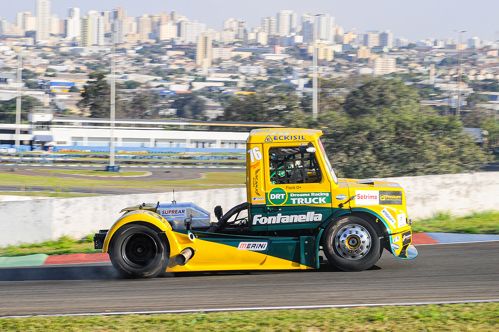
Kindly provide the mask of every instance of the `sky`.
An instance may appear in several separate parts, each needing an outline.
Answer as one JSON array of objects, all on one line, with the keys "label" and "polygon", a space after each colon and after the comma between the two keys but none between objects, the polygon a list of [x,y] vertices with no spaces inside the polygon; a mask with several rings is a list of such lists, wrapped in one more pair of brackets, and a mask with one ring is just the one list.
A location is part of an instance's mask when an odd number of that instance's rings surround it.
[{"label": "sky", "polygon": [[[137,16],[147,13],[156,13],[173,10],[194,20],[206,23],[213,28],[220,29],[224,20],[230,17],[246,20],[250,27],[258,25],[261,17],[274,15],[279,9],[290,9],[300,13],[329,13],[335,17],[337,23],[347,30],[355,29],[360,32],[370,30],[391,30],[396,37],[404,37],[413,40],[428,38],[453,38],[457,36],[456,30],[466,30],[466,37],[476,36],[488,40],[499,39],[499,0],[336,0],[178,0],[174,1],[162,0],[52,0],[53,12],[64,18],[69,7],[79,7],[85,12],[91,9],[100,10],[109,10],[118,6],[125,7],[128,15]],[[13,21],[17,11],[35,11],[35,0],[0,0],[0,17]]]}]

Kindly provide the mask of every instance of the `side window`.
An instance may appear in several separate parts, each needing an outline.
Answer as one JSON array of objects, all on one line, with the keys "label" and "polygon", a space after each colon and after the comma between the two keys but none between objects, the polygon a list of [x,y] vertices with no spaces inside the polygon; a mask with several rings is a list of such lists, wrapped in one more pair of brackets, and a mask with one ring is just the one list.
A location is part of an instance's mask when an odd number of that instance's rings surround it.
[{"label": "side window", "polygon": [[270,148],[269,153],[270,183],[275,184],[312,183],[318,183],[321,181],[322,177],[321,171],[314,152],[306,152],[305,147],[277,147],[275,148]]}]

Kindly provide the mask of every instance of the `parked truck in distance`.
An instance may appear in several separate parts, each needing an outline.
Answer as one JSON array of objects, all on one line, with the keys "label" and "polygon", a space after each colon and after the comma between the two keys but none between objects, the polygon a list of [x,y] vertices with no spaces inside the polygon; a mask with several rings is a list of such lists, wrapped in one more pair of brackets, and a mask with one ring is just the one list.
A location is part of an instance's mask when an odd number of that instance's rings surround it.
[{"label": "parked truck in distance", "polygon": [[95,235],[95,247],[110,255],[112,263],[123,275],[133,277],[154,277],[165,272],[215,271],[230,270],[264,270],[319,269],[321,262],[320,251],[324,253],[328,264],[345,271],[358,271],[368,269],[375,265],[385,249],[399,259],[411,259],[417,257],[417,250],[412,244],[412,232],[407,214],[404,190],[396,183],[370,180],[338,179],[328,158],[320,139],[322,132],[318,130],[292,128],[254,129],[247,140],[246,169],[247,200],[225,212],[217,205],[213,211],[217,222],[210,222],[210,213],[193,203],[144,204],[123,209],[123,214],[110,229],[101,231]]}]

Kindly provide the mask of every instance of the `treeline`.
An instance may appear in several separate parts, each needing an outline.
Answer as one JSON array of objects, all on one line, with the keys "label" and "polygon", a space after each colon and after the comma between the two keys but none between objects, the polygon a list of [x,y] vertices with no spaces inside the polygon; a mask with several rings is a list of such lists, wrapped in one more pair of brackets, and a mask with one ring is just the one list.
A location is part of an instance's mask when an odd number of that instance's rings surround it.
[{"label": "treeline", "polygon": [[[366,178],[411,175],[453,173],[478,170],[490,159],[490,152],[499,142],[499,122],[488,112],[478,109],[461,119],[451,115],[441,115],[435,109],[420,105],[420,92],[397,78],[360,78],[342,80],[321,80],[319,118],[313,121],[310,96],[300,97],[289,89],[265,87],[252,94],[241,96],[228,96],[218,93],[211,93],[204,96],[218,101],[223,105],[224,113],[216,120],[225,121],[266,122],[278,123],[290,127],[301,127],[322,129],[325,134],[323,140],[331,161],[340,176]],[[80,106],[89,109],[92,117],[109,117],[109,87],[102,73],[95,75],[91,84],[86,86]],[[150,117],[159,97],[143,92],[136,95],[126,105],[118,101],[118,114],[134,118]],[[206,119],[204,112],[205,104],[199,93],[177,97],[171,107],[177,109],[177,116],[202,120]],[[479,127],[486,130],[485,142],[481,147],[463,130],[464,126]]]}]

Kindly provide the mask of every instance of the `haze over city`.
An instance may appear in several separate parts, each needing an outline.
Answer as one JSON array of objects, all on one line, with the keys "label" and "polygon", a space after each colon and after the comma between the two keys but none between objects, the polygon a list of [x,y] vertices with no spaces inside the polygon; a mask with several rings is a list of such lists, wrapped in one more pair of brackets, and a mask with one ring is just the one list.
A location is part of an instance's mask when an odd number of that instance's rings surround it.
[{"label": "haze over city", "polygon": [[[444,0],[436,1],[432,0],[408,1],[389,0],[369,1],[364,0],[342,1],[332,1],[312,0],[308,1],[288,0],[267,1],[257,0],[249,2],[220,0],[201,1],[197,0],[169,1],[145,0],[141,1],[129,0],[108,0],[104,2],[97,0],[53,0],[53,11],[61,18],[66,17],[68,7],[79,7],[84,12],[91,10],[110,10],[119,6],[124,7],[129,15],[138,16],[147,13],[151,14],[173,10],[192,19],[205,23],[212,28],[219,29],[225,19],[231,17],[243,19],[251,26],[259,25],[261,17],[272,15],[282,9],[289,9],[300,13],[328,13],[335,17],[338,24],[349,30],[354,29],[358,31],[390,29],[398,36],[416,40],[430,37],[443,38],[455,37],[454,29],[467,30],[470,36],[476,36],[490,40],[498,38],[499,28],[497,17],[499,10],[499,2],[492,0],[462,1]],[[21,0],[16,2],[0,1],[0,17],[13,21],[17,11],[34,11],[35,5],[33,0]]]}]

